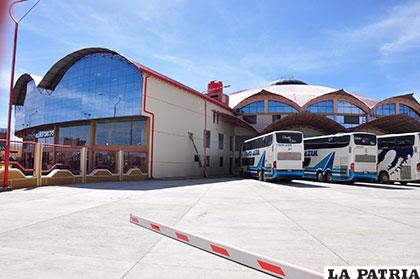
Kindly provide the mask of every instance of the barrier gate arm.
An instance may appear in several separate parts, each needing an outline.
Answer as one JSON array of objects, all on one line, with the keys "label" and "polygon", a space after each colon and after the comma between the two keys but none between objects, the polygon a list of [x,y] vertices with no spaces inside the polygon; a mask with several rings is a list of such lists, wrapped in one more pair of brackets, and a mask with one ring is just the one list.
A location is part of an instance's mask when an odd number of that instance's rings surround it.
[{"label": "barrier gate arm", "polygon": [[237,263],[278,278],[287,279],[318,279],[323,278],[323,274],[288,263],[253,253],[228,245],[210,240],[206,238],[182,231],[170,226],[166,225],[132,214],[130,214],[130,222],[137,225],[189,245]]}]

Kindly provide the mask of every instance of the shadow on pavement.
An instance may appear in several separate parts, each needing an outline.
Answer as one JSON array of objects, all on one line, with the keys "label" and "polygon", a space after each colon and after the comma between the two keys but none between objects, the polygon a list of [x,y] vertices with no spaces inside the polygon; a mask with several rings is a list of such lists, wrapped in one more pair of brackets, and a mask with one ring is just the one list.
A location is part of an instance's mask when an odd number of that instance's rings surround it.
[{"label": "shadow on pavement", "polygon": [[[199,178],[172,180],[144,180],[140,181],[108,182],[103,182],[80,184],[58,185],[56,186],[60,187],[81,188],[89,189],[106,190],[138,190],[140,191],[155,190],[171,188],[193,186],[227,182],[241,180],[241,178],[233,177],[229,177],[227,178]],[[31,190],[31,188],[28,188],[24,190]]]},{"label": "shadow on pavement", "polygon": [[308,184],[299,182],[291,181],[293,182],[277,181],[272,184],[276,184],[280,186],[284,186],[298,188],[330,188],[330,187],[313,184]]}]

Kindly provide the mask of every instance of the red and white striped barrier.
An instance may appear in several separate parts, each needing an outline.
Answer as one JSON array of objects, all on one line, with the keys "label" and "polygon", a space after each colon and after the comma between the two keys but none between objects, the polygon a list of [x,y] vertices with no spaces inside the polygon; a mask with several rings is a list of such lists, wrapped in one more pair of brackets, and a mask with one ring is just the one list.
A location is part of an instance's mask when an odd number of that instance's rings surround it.
[{"label": "red and white striped barrier", "polygon": [[278,278],[287,279],[315,279],[323,278],[322,274],[291,264],[273,259],[246,251],[224,244],[217,242],[179,230],[170,226],[164,225],[145,218],[130,214],[130,222],[176,240],[224,258],[273,276]]}]

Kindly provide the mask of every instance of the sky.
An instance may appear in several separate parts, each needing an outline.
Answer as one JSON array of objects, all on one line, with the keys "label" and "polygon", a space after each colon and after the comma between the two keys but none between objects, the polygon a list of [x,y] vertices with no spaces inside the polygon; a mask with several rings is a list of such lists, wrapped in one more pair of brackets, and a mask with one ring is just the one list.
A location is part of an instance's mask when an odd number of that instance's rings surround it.
[{"label": "sky", "polygon": [[[209,80],[220,80],[230,87],[227,92],[266,85],[271,82],[283,78],[295,78],[310,84],[330,87],[370,97],[377,100],[396,95],[412,92],[420,93],[420,1],[359,0],[349,1],[293,1],[271,0],[249,1],[225,0],[200,1],[186,0],[100,0],[42,0],[20,24],[15,81],[24,72],[40,79],[54,63],[69,53],[85,47],[103,47],[112,49],[200,91],[205,91]],[[7,126],[7,110],[13,35],[13,25],[9,22],[1,35],[2,50],[0,60],[0,127]],[[15,14],[22,15],[36,0],[29,1],[16,7]]]}]

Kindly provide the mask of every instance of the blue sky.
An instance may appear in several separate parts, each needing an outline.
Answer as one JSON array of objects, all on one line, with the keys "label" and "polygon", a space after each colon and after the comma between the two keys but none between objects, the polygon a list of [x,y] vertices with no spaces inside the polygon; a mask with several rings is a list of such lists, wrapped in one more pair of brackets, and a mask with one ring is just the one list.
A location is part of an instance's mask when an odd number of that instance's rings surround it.
[{"label": "blue sky", "polygon": [[[111,48],[200,91],[205,90],[209,80],[218,79],[231,86],[228,92],[263,85],[283,77],[293,77],[312,84],[344,89],[377,99],[420,90],[420,1],[282,1],[278,0],[244,1],[140,0],[83,0],[42,0],[39,4],[21,24],[16,71],[18,75],[26,72],[42,77],[54,63],[67,54],[81,48],[95,46]],[[10,74],[11,46],[13,30],[11,24],[2,35],[1,41],[4,47],[0,72],[0,128],[6,125],[6,112]],[[36,1],[30,0],[31,3],[19,6],[18,14]]]}]

